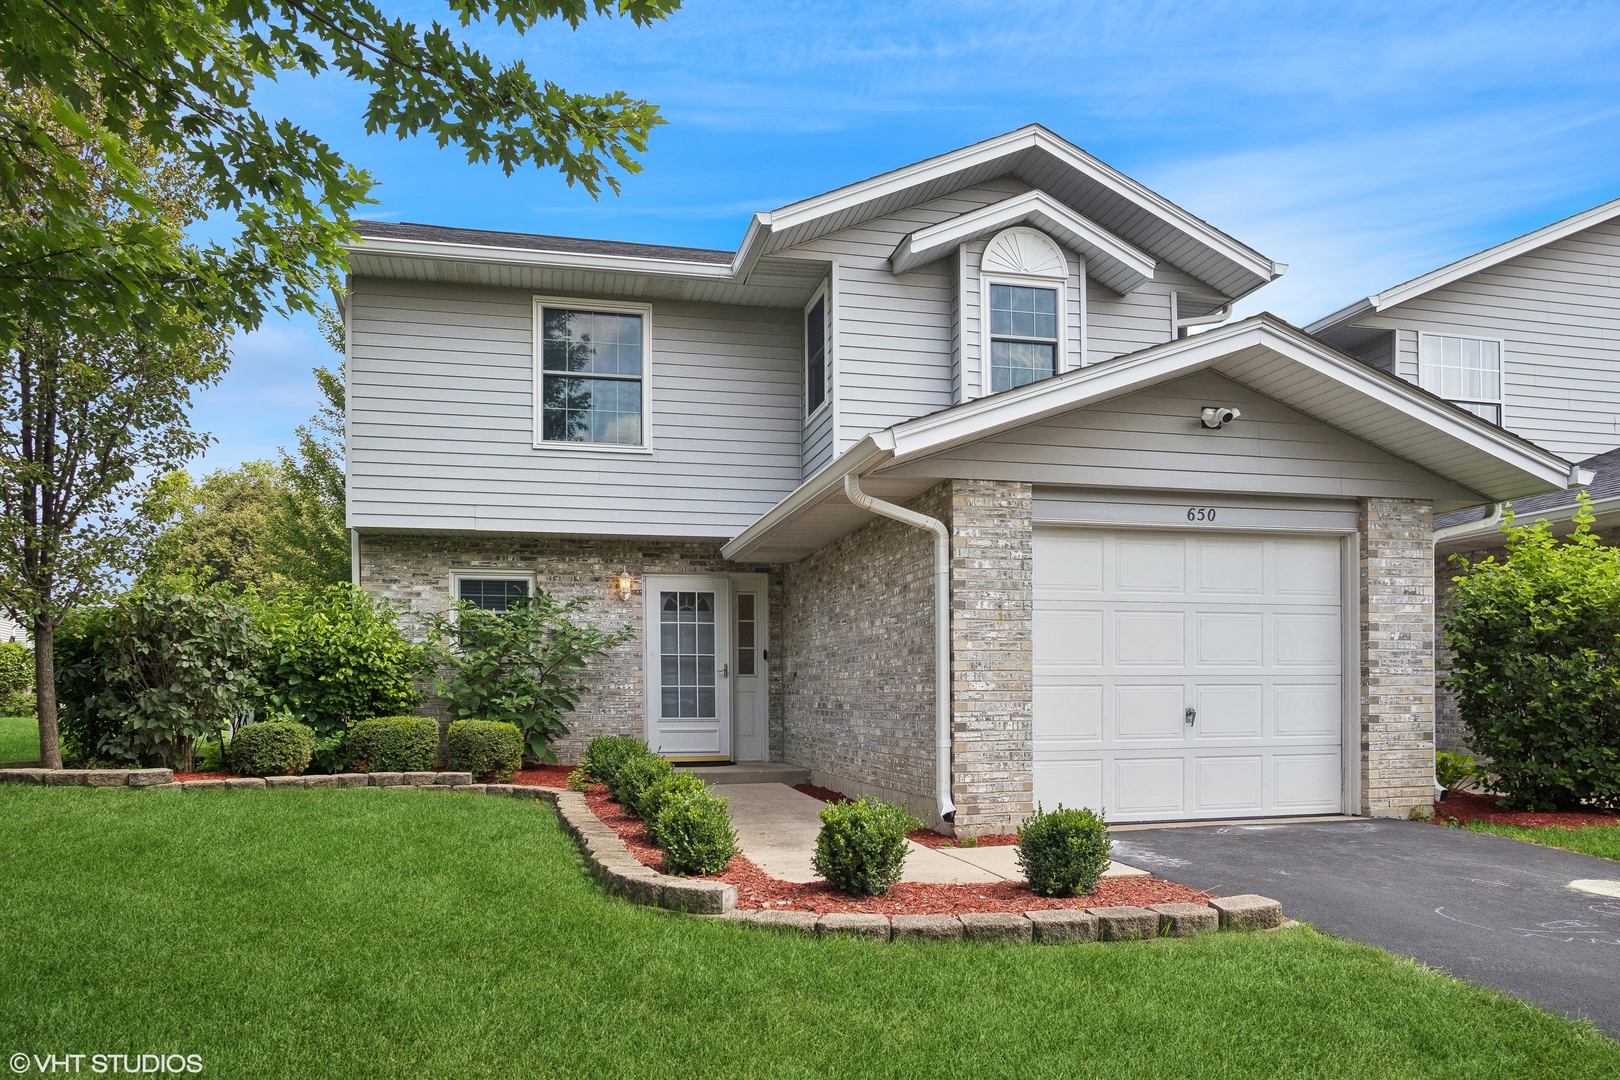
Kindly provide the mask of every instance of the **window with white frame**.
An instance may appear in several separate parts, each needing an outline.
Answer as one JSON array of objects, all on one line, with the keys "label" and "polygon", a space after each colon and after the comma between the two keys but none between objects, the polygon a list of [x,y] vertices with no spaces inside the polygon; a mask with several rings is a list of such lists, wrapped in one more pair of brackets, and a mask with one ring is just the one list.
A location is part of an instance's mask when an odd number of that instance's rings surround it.
[{"label": "window with white frame", "polygon": [[540,398],[539,437],[544,444],[583,444],[610,447],[640,447],[645,445],[645,370],[646,320],[644,311],[541,301],[537,306]]},{"label": "window with white frame", "polygon": [[991,282],[989,289],[990,315],[990,392],[997,393],[1056,375],[1059,346],[1058,289]]},{"label": "window with white frame", "polygon": [[813,416],[825,402],[827,395],[827,298],[825,292],[817,296],[805,313],[805,326],[806,418]]},{"label": "window with white frame", "polygon": [[483,610],[499,613],[507,612],[514,602],[530,596],[530,579],[526,577],[479,577],[470,575],[457,575],[454,582],[456,599]]},{"label": "window with white frame", "polygon": [[1445,335],[1421,334],[1419,352],[1419,386],[1499,426],[1502,419],[1502,344],[1499,340]]}]

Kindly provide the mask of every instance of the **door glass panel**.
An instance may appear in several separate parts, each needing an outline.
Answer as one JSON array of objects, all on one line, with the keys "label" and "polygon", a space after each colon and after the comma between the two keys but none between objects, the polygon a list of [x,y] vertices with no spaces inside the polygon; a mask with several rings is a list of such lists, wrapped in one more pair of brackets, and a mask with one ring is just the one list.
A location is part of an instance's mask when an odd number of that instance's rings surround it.
[{"label": "door glass panel", "polygon": [[665,718],[714,718],[716,663],[715,649],[714,596],[712,592],[670,592],[660,593],[661,715]]},{"label": "door glass panel", "polygon": [[756,674],[755,637],[756,628],[755,611],[755,595],[748,593],[741,593],[736,597],[737,611],[737,675],[742,676],[751,676]]}]

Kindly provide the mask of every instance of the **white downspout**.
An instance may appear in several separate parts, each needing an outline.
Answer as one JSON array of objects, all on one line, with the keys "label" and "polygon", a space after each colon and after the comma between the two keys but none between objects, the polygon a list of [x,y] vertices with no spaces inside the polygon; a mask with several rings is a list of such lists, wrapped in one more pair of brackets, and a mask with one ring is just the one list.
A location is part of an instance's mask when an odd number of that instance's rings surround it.
[{"label": "white downspout", "polygon": [[935,540],[935,610],[936,663],[935,696],[936,728],[936,797],[940,818],[947,823],[954,823],[955,809],[951,794],[952,780],[951,770],[950,565],[950,541],[948,528],[939,520],[873,497],[861,490],[857,476],[853,472],[844,476],[844,491],[851,503],[863,509],[931,532]]},{"label": "white downspout", "polygon": [[1229,302],[1225,305],[1206,315],[1181,318],[1175,319],[1176,335],[1178,339],[1187,336],[1184,332],[1192,327],[1214,325],[1222,323],[1229,319],[1233,310],[1233,303]]}]

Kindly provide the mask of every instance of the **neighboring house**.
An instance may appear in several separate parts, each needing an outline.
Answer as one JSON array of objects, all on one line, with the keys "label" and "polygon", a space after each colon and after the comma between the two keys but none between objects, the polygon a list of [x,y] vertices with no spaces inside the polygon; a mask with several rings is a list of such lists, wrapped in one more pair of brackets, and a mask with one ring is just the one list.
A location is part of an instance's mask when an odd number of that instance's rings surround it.
[{"label": "neighboring house", "polygon": [[0,611],[0,642],[12,643],[10,642],[27,643],[27,636],[21,625]]},{"label": "neighboring house", "polygon": [[965,834],[1007,831],[1039,803],[1103,807],[1114,822],[1336,812],[1402,815],[1433,797],[1432,514],[1564,489],[1569,462],[1265,315],[1186,336],[1280,274],[1281,266],[1040,127],[1031,127],[754,217],[735,253],[411,225],[362,223],[346,297],[349,515],[360,585],[380,595],[438,609],[455,597],[495,609],[536,588],[587,600],[593,618],[635,626],[639,637],[591,669],[594,689],[571,720],[564,760],[601,732],[634,734],[675,759],[789,761],[831,788],[898,799]]},{"label": "neighboring house", "polygon": [[[1461,260],[1360,301],[1308,326],[1306,331],[1376,367],[1416,383],[1579,464],[1584,473],[1597,475],[1592,487],[1598,529],[1607,543],[1620,536],[1620,387],[1620,200],[1615,200]],[[1463,551],[1472,559],[1500,551],[1500,507],[1486,504],[1436,518],[1437,599],[1443,603],[1454,575],[1448,556]],[[1516,501],[1512,509],[1523,523],[1546,516],[1560,533],[1569,531],[1576,504],[1574,491]],[[1437,697],[1437,745],[1442,749],[1461,749],[1466,737],[1454,697],[1442,688]],[[1447,655],[1443,641],[1436,641],[1442,669]]]}]

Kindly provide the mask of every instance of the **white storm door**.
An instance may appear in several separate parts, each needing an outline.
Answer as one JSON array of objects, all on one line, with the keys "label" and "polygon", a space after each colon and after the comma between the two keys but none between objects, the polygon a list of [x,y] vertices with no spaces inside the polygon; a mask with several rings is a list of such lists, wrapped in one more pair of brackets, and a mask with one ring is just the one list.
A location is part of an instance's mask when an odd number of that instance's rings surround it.
[{"label": "white storm door", "polygon": [[653,751],[670,758],[730,759],[731,750],[732,704],[732,597],[729,577],[704,575],[648,576],[645,583],[646,608],[648,743]]},{"label": "white storm door", "polygon": [[734,720],[733,759],[737,761],[766,761],[769,757],[768,730],[768,652],[768,576],[761,574],[733,574],[735,620],[733,682]]}]

